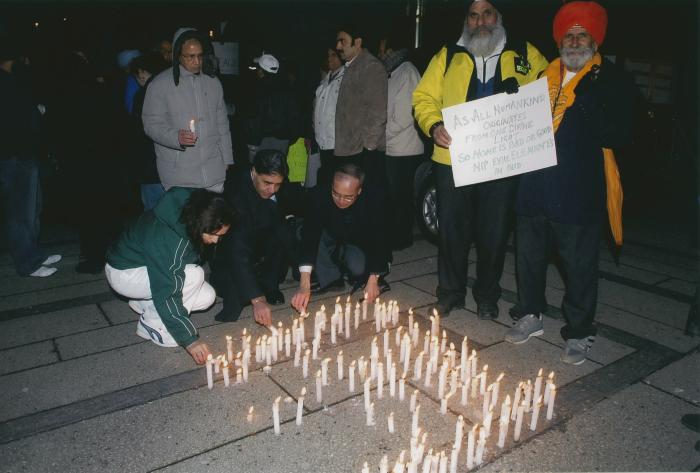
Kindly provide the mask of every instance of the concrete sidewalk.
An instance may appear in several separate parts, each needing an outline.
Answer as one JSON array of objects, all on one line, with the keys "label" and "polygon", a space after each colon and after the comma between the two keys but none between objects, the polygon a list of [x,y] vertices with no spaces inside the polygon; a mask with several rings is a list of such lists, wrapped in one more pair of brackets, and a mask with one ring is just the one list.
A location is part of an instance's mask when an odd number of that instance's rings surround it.
[{"label": "concrete sidewalk", "polygon": [[[213,390],[207,388],[206,373],[181,349],[163,349],[134,335],[137,316],[110,291],[103,275],[85,276],[73,272],[78,256],[77,243],[54,244],[51,249],[64,255],[57,274],[47,279],[17,278],[6,254],[0,258],[0,470],[10,472],[88,471],[277,472],[361,472],[365,461],[375,473],[383,456],[388,455],[390,472],[403,449],[410,456],[411,418],[408,398],[417,389],[420,406],[420,428],[427,433],[426,448],[450,457],[458,415],[465,417],[465,437],[458,459],[460,472],[466,471],[467,431],[483,421],[480,396],[461,406],[459,389],[449,400],[447,414],[441,415],[435,374],[430,388],[413,379],[413,360],[406,381],[406,400],[391,397],[385,384],[381,400],[373,381],[371,397],[375,405],[375,425],[367,428],[362,385],[356,378],[356,392],[349,392],[347,378],[339,382],[335,363],[337,353],[343,350],[346,378],[349,361],[368,355],[375,330],[371,314],[348,339],[342,334],[334,347],[325,332],[319,358],[330,357],[330,385],[323,388],[323,402],[317,403],[314,376],[321,362],[312,360],[307,380],[283,352],[268,376],[257,364],[247,383],[225,387],[219,374]],[[700,339],[682,335],[689,304],[698,281],[697,253],[666,241],[639,225],[632,225],[618,266],[605,248],[601,252],[598,314],[599,334],[587,362],[577,368],[560,363],[563,281],[554,267],[549,271],[547,296],[550,307],[543,336],[518,347],[502,342],[509,323],[507,312],[516,299],[513,253],[509,253],[502,283],[501,317],[496,321],[479,321],[469,292],[466,309],[441,320],[449,341],[459,350],[464,335],[477,352],[479,369],[488,363],[489,384],[503,371],[500,399],[513,394],[518,381],[535,379],[538,369],[555,372],[557,389],[553,420],[546,421],[543,410],[535,431],[525,427],[519,442],[512,441],[513,426],[503,449],[497,447],[499,403],[480,469],[490,471],[690,471],[700,466],[700,454],[692,448],[700,436],[681,426],[680,417],[687,413],[700,413]],[[413,307],[422,332],[413,359],[422,348],[424,330],[431,328],[425,310],[435,300],[437,248],[422,240],[396,255],[389,280],[393,289],[383,298],[399,300],[401,326],[407,326],[407,308]],[[213,320],[220,305],[191,317],[215,353],[226,353],[226,334],[235,337],[235,351],[241,350],[240,334],[244,328],[255,337],[269,332],[253,323],[249,307],[237,323],[220,324]],[[274,319],[289,327],[295,314],[287,305],[275,307]],[[294,424],[298,397],[302,387],[308,388],[302,426]],[[280,396],[281,436],[274,435],[271,405]],[[312,301],[312,313],[324,303],[331,314],[337,292]],[[288,301],[296,286],[290,279],[282,287]],[[393,411],[396,433],[387,431],[387,416]],[[306,323],[307,343],[311,341],[313,316]],[[391,346],[398,366],[398,347]],[[396,328],[390,325],[392,345]]]}]

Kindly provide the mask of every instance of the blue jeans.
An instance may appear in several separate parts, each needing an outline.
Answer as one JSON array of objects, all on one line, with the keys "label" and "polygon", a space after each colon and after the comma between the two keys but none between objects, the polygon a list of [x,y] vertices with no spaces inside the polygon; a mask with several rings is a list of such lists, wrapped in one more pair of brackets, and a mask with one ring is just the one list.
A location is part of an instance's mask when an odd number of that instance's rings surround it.
[{"label": "blue jeans", "polygon": [[0,194],[5,212],[7,240],[10,254],[13,260],[17,273],[21,276],[27,276],[39,268],[48,255],[38,247],[38,239],[40,227],[39,218],[41,203],[41,194],[37,161],[30,159],[11,158],[9,159],[0,159]]},{"label": "blue jeans", "polygon": [[161,183],[156,183],[154,184],[141,184],[141,196],[144,208],[144,212],[145,211],[153,209],[160,199],[165,192],[165,190]]}]

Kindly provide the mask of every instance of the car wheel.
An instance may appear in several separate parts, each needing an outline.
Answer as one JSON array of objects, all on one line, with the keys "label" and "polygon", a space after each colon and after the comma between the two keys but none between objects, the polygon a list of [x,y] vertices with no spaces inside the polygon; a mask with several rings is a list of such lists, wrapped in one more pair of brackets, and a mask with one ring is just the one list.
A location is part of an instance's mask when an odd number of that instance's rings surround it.
[{"label": "car wheel", "polygon": [[428,173],[421,181],[418,186],[418,190],[416,194],[416,218],[419,229],[424,237],[433,244],[437,245],[438,241],[438,227],[436,185],[435,179],[432,173]]}]

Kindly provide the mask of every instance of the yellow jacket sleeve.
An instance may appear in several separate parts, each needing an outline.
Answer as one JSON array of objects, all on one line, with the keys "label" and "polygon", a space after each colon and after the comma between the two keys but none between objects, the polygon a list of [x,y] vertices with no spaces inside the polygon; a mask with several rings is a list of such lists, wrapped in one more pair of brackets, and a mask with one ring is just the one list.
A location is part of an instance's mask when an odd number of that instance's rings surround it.
[{"label": "yellow jacket sleeve", "polygon": [[435,123],[442,120],[443,96],[443,80],[445,72],[447,48],[443,47],[431,60],[425,72],[413,93],[412,100],[416,121],[423,132],[428,135],[431,126]]}]

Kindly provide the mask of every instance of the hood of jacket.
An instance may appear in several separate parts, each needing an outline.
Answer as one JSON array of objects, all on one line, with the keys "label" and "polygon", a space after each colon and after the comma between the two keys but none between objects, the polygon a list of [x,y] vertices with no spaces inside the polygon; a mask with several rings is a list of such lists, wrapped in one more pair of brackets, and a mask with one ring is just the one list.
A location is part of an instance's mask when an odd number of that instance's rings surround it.
[{"label": "hood of jacket", "polygon": [[188,238],[186,228],[180,219],[183,208],[193,191],[193,189],[179,187],[175,187],[168,190],[162,197],[156,206],[153,210],[155,217],[164,223],[179,235],[184,238]]},{"label": "hood of jacket", "polygon": [[172,66],[173,78],[175,85],[179,85],[180,69],[180,57],[184,43],[191,39],[196,39],[202,46],[204,56],[202,64],[202,68],[201,72],[212,77],[216,76],[216,60],[211,43],[206,35],[194,29],[184,28],[179,29],[174,38],[172,58]]}]

